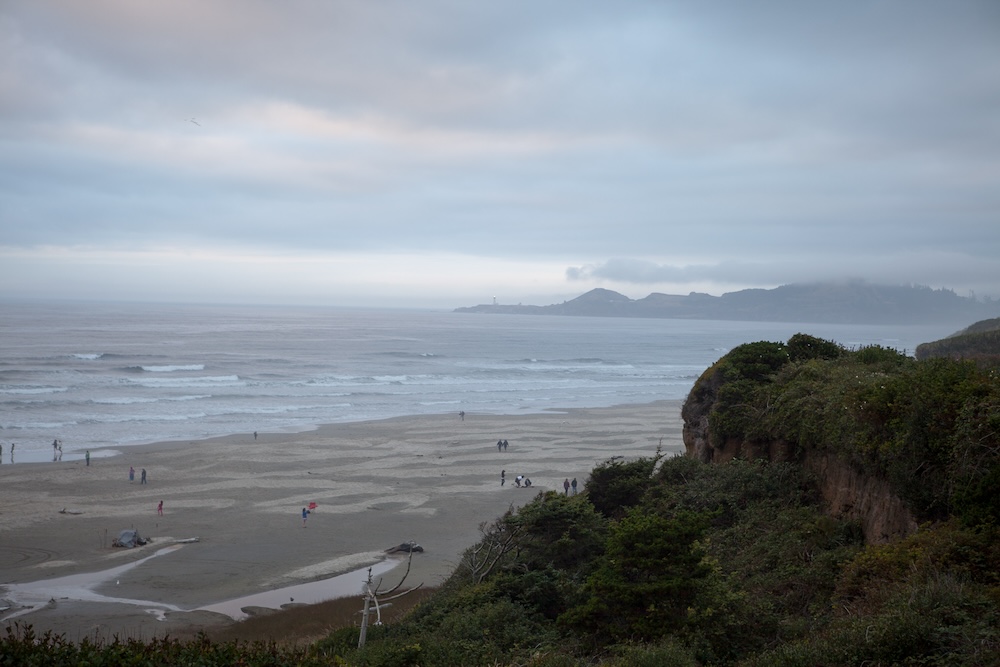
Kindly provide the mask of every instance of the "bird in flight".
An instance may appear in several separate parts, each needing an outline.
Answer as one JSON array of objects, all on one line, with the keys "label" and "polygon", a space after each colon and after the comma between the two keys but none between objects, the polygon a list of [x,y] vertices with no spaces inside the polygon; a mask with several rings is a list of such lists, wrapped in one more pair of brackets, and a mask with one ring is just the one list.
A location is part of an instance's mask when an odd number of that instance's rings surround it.
[{"label": "bird in flight", "polygon": [[196,118],[189,118],[188,121],[200,127],[200,123],[199,123],[194,119]]}]

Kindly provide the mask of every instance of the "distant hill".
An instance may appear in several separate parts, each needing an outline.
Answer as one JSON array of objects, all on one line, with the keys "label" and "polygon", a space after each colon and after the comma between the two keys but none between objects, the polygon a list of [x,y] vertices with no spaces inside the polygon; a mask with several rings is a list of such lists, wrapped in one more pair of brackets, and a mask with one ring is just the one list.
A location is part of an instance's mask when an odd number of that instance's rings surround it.
[{"label": "distant hill", "polygon": [[1000,317],[978,322],[942,340],[920,344],[916,350],[916,359],[924,359],[938,357],[973,360],[981,365],[1000,366]]},{"label": "distant hill", "polygon": [[916,286],[883,286],[859,282],[794,284],[770,289],[749,289],[716,296],[693,292],[686,296],[656,293],[634,300],[612,290],[597,288],[569,301],[546,306],[488,304],[458,308],[454,312],[690,319],[813,323],[874,324],[908,324],[961,323],[1000,316],[1000,302],[982,301],[959,296],[951,290]]}]

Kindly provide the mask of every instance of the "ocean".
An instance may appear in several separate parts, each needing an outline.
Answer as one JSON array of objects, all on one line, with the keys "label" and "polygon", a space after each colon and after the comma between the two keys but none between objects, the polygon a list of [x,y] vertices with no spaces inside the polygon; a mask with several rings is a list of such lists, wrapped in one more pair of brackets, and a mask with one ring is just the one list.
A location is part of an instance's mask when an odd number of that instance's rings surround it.
[{"label": "ocean", "polygon": [[80,458],[86,449],[94,456],[110,455],[129,445],[255,432],[300,432],[325,424],[424,414],[521,414],[568,408],[597,407],[685,398],[698,375],[736,345],[759,340],[785,341],[798,331],[836,341],[848,347],[877,344],[913,354],[916,345],[954,333],[953,326],[843,325],[469,314],[434,311],[342,309],[313,307],[33,303],[0,303],[0,436],[4,464],[10,463],[10,444],[16,443],[15,463],[53,460],[53,440],[61,441],[64,460]]}]

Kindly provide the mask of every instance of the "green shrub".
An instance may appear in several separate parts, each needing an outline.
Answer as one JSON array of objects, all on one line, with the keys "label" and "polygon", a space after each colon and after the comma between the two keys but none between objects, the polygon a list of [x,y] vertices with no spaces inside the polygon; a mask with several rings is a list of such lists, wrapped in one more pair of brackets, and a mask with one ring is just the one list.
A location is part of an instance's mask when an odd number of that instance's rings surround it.
[{"label": "green shrub", "polygon": [[711,572],[697,543],[709,524],[709,515],[684,511],[666,517],[637,508],[613,526],[609,537],[606,556],[599,567],[587,580],[585,591],[589,596],[584,603],[568,611],[560,620],[568,626],[591,635],[598,644],[634,640],[657,640],[680,628],[685,622],[696,592],[695,582]]},{"label": "green shrub", "polygon": [[839,667],[843,665],[927,665],[935,667],[979,667],[1000,665],[1000,615],[995,604],[990,604],[971,587],[950,575],[944,575],[902,587],[872,615],[843,617],[822,633],[784,644],[773,650],[758,654],[740,664],[746,667]]},{"label": "green shrub", "polygon": [[608,518],[620,518],[631,508],[639,504],[648,489],[653,486],[652,474],[661,457],[658,453],[654,458],[642,458],[628,462],[615,459],[609,460],[594,468],[586,485],[586,497],[596,511]]},{"label": "green shrub", "polygon": [[790,338],[787,344],[788,358],[793,362],[814,359],[837,359],[845,353],[845,349],[840,344],[801,333],[797,333]]},{"label": "green shrub", "polygon": [[587,494],[568,496],[551,491],[541,495],[522,507],[510,521],[524,531],[516,560],[517,566],[533,570],[553,567],[571,574],[587,568],[603,552],[607,529],[606,519],[599,514],[593,501],[595,496],[602,505],[622,509],[638,502],[650,484],[649,476],[656,459],[644,459],[629,463],[611,462],[594,470],[588,485],[594,485],[594,495]]},{"label": "green shrub", "polygon": [[837,583],[837,603],[842,607],[862,611],[875,607],[902,582],[922,582],[945,573],[957,575],[985,590],[997,589],[1000,593],[1000,541],[997,527],[973,529],[963,526],[956,519],[944,523],[922,526],[919,531],[903,539],[886,544],[868,546],[845,565]]},{"label": "green shrub", "polygon": [[782,343],[768,342],[761,341],[739,345],[729,352],[720,362],[719,367],[724,376],[725,382],[730,382],[743,379],[756,383],[764,382],[770,379],[778,370],[790,361],[789,353],[786,345]]},{"label": "green shrub", "polygon": [[874,345],[872,346],[865,346],[854,352],[852,356],[859,363],[871,366],[880,366],[886,369],[897,368],[907,363],[909,359],[906,355],[894,349]]},{"label": "green shrub", "polygon": [[604,663],[608,667],[699,667],[699,663],[689,649],[681,644],[678,640],[671,638],[655,644],[627,644],[614,646],[610,650],[611,658]]},{"label": "green shrub", "polygon": [[189,642],[161,637],[147,641],[115,638],[109,641],[85,638],[78,643],[69,642],[64,636],[48,632],[40,636],[36,635],[30,625],[15,623],[6,628],[6,636],[0,639],[0,666],[35,667],[86,665],[92,667],[164,667],[176,665],[197,665],[201,667],[227,667],[238,664],[247,667],[317,667],[331,664],[330,659],[305,649],[280,647],[272,642],[235,642],[213,643],[203,635]]}]

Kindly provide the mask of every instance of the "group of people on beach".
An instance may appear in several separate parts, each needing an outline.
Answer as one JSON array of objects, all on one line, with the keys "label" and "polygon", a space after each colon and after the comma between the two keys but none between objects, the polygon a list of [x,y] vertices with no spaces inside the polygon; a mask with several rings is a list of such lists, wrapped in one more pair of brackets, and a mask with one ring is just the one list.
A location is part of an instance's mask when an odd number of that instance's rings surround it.
[{"label": "group of people on beach", "polygon": [[[523,475],[518,475],[514,478],[514,482],[517,487],[529,487],[533,484],[530,479]],[[501,479],[501,486],[504,486],[506,481],[506,471],[502,470],[500,475]]]},{"label": "group of people on beach", "polygon": [[[145,468],[142,468],[140,474],[140,484],[147,484],[147,472]],[[135,475],[135,471],[134,467],[130,465],[129,470],[129,479],[130,483],[134,483]]]},{"label": "group of people on beach", "polygon": [[[145,468],[141,468],[140,471],[140,484],[143,485],[147,484],[147,472]],[[131,464],[128,471],[128,475],[130,483],[134,483],[136,470]],[[163,508],[164,502],[163,500],[159,500],[156,510],[158,516],[164,516]],[[88,466],[89,464],[89,451],[87,452],[88,458]]]},{"label": "group of people on beach", "polygon": [[[572,489],[572,496],[577,494],[578,483],[576,478],[574,477],[571,482],[569,478],[565,479],[563,484],[564,492],[566,496],[570,495],[570,489]],[[527,487],[531,487],[532,483],[530,479],[523,475],[517,475],[514,479],[514,483],[518,488]],[[504,468],[500,473],[501,486],[504,486],[506,482],[506,471]]]},{"label": "group of people on beach", "polygon": [[505,439],[500,439],[502,440],[498,440],[497,445],[498,452],[501,451],[506,451],[506,450],[508,446],[508,441]]},{"label": "group of people on beach", "polygon": [[[63,455],[62,442],[56,438],[52,443],[53,449],[53,461],[61,461]],[[16,443],[10,443],[10,463],[13,465],[16,446]],[[3,445],[0,443],[0,464],[3,464]]]},{"label": "group of people on beach", "polygon": [[[58,439],[54,439],[52,443],[53,453],[52,461],[55,462],[61,461],[63,457],[63,445],[62,441]],[[15,459],[16,443],[11,443],[9,449],[10,459],[10,463],[14,465]],[[0,444],[0,465],[4,462],[3,460],[4,448],[1,442]],[[90,454],[88,449],[85,455],[86,466],[89,466],[90,462]]]}]

